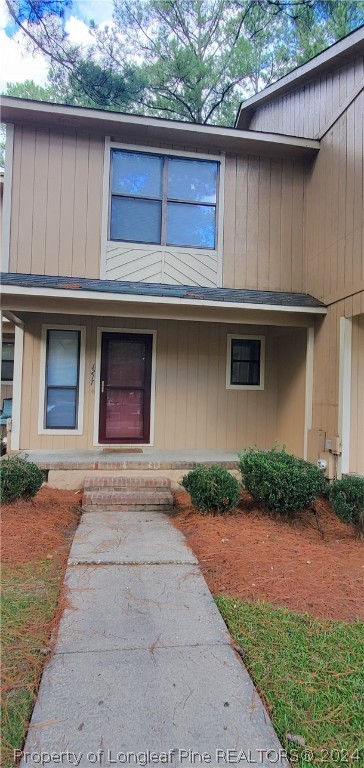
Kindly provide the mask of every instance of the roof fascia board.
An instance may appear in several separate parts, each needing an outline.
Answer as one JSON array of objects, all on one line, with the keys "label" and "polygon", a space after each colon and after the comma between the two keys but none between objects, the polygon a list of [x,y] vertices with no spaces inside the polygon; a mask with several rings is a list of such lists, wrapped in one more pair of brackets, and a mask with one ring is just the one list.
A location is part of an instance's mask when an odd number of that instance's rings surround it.
[{"label": "roof fascia board", "polygon": [[99,110],[90,110],[80,107],[70,107],[2,96],[1,117],[3,122],[42,124],[54,125],[58,130],[89,131],[111,136],[121,131],[132,131],[137,140],[145,140],[150,143],[160,141],[179,141],[183,143],[187,141],[199,146],[205,144],[217,147],[222,151],[247,151],[254,154],[283,154],[292,153],[298,156],[313,156],[321,147],[317,140],[274,133],[244,131],[237,129],[175,121],[116,113]]},{"label": "roof fascia board", "polygon": [[175,297],[163,297],[123,294],[114,294],[105,292],[81,291],[74,289],[35,288],[18,286],[3,285],[1,289],[3,294],[22,296],[28,296],[64,298],[74,298],[78,300],[112,301],[121,303],[156,304],[160,304],[182,306],[193,306],[215,308],[243,309],[256,310],[302,313],[307,314],[327,314],[327,307],[304,307],[287,305],[256,304],[245,302],[211,301],[200,299],[187,299]]},{"label": "roof fascia board", "polygon": [[278,98],[288,91],[296,89],[309,80],[334,67],[346,62],[352,57],[364,50],[364,25],[357,30],[331,46],[304,64],[296,68],[258,93],[243,102],[240,106],[235,125],[242,130],[248,128],[255,109],[274,99]]}]

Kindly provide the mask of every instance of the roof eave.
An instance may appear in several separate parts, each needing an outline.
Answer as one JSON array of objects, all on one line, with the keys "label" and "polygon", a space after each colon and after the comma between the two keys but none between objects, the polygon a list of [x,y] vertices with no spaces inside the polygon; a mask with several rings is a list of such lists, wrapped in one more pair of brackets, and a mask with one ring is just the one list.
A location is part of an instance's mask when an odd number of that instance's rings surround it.
[{"label": "roof eave", "polygon": [[232,152],[306,159],[314,157],[320,149],[320,143],[316,140],[265,132],[253,132],[230,128],[211,126],[117,113],[106,111],[37,102],[9,97],[2,97],[2,122],[27,125],[45,125],[66,131],[81,132],[103,136],[108,135],[119,140],[126,141],[130,139],[151,145],[165,142],[184,147],[189,145],[201,149],[207,149],[222,152]]},{"label": "roof eave", "polygon": [[248,129],[255,110],[272,100],[282,96],[289,91],[294,90],[321,74],[351,59],[364,52],[364,25],[320,53],[301,66],[297,67],[286,75],[242,103],[239,109],[235,123],[236,127],[241,130]]},{"label": "roof eave", "polygon": [[283,312],[318,315],[327,313],[326,306],[303,306],[288,304],[269,304],[246,302],[218,301],[199,298],[187,298],[163,296],[148,296],[140,294],[114,293],[97,291],[43,287],[33,287],[3,284],[1,289],[4,296],[30,297],[47,298],[51,296],[55,298],[74,299],[78,301],[92,300],[97,302],[104,301],[131,304],[154,304],[187,307],[204,307],[220,309],[228,309],[277,312]]}]

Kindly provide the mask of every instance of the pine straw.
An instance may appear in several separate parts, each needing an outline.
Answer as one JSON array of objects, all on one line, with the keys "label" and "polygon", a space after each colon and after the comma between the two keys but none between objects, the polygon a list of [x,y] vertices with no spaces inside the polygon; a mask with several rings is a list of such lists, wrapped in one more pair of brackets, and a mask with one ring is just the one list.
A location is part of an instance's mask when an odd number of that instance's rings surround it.
[{"label": "pine straw", "polygon": [[189,544],[198,558],[206,580],[214,595],[228,595],[250,601],[262,601],[321,618],[351,621],[364,618],[363,598],[364,554],[363,544],[355,535],[354,529],[338,520],[327,502],[320,502],[319,514],[323,535],[317,530],[314,515],[308,511],[298,514],[291,521],[268,515],[254,506],[252,498],[245,494],[235,514],[213,516],[200,514],[191,506],[188,494],[179,490],[175,495],[177,513],[173,522],[186,536]]},{"label": "pine straw", "polygon": [[22,565],[42,559],[56,559],[61,563],[67,558],[69,546],[75,529],[80,512],[80,492],[54,490],[43,487],[32,501],[20,500],[2,506],[2,563],[14,566]]},{"label": "pine straw", "polygon": [[59,621],[68,600],[62,586],[68,555],[80,513],[80,494],[68,491],[51,490],[43,487],[33,501],[20,500],[2,507],[2,550],[3,630],[2,679],[1,683],[2,699],[2,749],[4,766],[13,765],[12,756],[14,748],[21,748],[35,695],[38,688],[45,660],[51,657]]}]

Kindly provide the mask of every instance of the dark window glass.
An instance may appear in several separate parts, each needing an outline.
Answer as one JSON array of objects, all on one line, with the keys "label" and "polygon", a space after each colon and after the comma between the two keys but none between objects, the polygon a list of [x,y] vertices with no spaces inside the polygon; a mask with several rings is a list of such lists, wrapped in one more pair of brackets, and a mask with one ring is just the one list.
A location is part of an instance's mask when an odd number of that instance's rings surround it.
[{"label": "dark window glass", "polygon": [[45,417],[45,428],[76,429],[78,420],[79,365],[80,355],[80,331],[53,329],[47,332],[46,388]]},{"label": "dark window glass", "polygon": [[232,339],[231,344],[231,370],[230,383],[233,385],[243,385],[260,386],[260,367],[261,345],[260,340],[236,339]]},{"label": "dark window glass", "polygon": [[111,212],[111,239],[135,242],[141,242],[159,244],[161,240],[161,202],[136,198],[120,197],[112,197]]},{"label": "dark window glass", "polygon": [[9,382],[13,381],[14,359],[14,341],[4,341],[2,346],[1,363],[1,380],[4,382]]}]

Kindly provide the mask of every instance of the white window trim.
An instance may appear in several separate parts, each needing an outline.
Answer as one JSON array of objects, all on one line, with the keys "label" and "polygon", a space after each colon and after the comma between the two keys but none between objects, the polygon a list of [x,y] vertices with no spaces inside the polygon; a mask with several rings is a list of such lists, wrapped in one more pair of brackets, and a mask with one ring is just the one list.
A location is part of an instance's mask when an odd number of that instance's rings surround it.
[{"label": "white window trim", "polygon": [[14,124],[8,123],[6,129],[5,159],[4,180],[2,223],[2,238],[1,271],[5,272],[9,272],[10,246],[11,212],[13,177],[14,138]]},{"label": "white window trim", "polygon": [[[238,390],[242,391],[253,390],[259,391],[264,390],[265,372],[265,336],[255,335],[251,335],[227,334],[227,347],[226,370],[226,389],[231,390]],[[260,368],[260,385],[230,384],[231,360],[232,339],[261,341]]]},{"label": "white window trim", "polygon": [[339,326],[339,382],[338,405],[338,436],[341,437],[341,453],[338,458],[337,476],[340,480],[342,475],[350,472],[350,444],[351,422],[351,390],[352,368],[352,333],[353,323],[352,318],[340,317]]},{"label": "white window trim", "polygon": [[[106,327],[97,327],[96,361],[95,362],[95,388],[94,411],[94,423],[93,446],[106,448],[110,447],[115,448],[119,447],[124,449],[138,447],[153,447],[154,443],[155,421],[155,405],[156,383],[156,353],[157,331],[149,329],[142,329]],[[99,443],[99,436],[100,391],[101,365],[101,359],[102,337],[102,333],[113,333],[140,334],[152,336],[152,354],[151,377],[150,423],[150,441],[147,443]]]},{"label": "white window trim", "polygon": [[[122,149],[140,153],[164,155],[200,160],[208,160],[219,163],[219,183],[217,192],[216,241],[216,249],[206,249],[206,252],[217,255],[218,268],[217,277],[217,287],[222,287],[223,239],[224,203],[225,159],[225,153],[217,154],[211,154],[184,150],[168,149],[158,147],[123,143],[111,141],[109,137],[105,137],[102,216],[101,235],[101,252],[100,279],[106,279],[107,244],[114,242],[123,244],[123,241],[111,241],[107,239],[108,233],[111,196],[110,192],[111,174],[111,149]],[[151,247],[160,251],[189,252],[196,252],[196,247],[172,246],[151,244]],[[144,248],[148,247],[148,243],[135,243],[136,247]],[[125,246],[131,246],[134,244],[125,241]]]},{"label": "white window trim", "polygon": [[[83,435],[84,406],[85,382],[85,358],[86,326],[48,324],[43,324],[41,338],[40,373],[39,398],[38,423],[38,435]],[[77,411],[78,417],[77,429],[65,429],[45,428],[44,423],[45,400],[46,388],[46,363],[47,341],[47,330],[55,330],[76,331],[80,331],[80,350],[79,373],[78,407]]]}]

